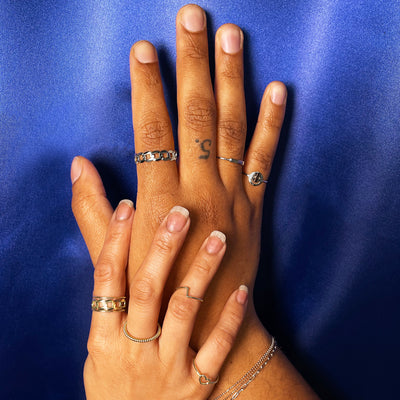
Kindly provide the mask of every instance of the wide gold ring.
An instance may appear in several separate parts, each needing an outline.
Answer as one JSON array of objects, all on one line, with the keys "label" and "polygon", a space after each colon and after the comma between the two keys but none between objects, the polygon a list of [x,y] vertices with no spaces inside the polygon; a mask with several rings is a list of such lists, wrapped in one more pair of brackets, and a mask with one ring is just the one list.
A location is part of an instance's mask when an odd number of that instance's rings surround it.
[{"label": "wide gold ring", "polygon": [[92,300],[91,307],[93,311],[98,312],[120,312],[125,311],[127,306],[126,297],[114,297],[98,296],[94,296]]}]

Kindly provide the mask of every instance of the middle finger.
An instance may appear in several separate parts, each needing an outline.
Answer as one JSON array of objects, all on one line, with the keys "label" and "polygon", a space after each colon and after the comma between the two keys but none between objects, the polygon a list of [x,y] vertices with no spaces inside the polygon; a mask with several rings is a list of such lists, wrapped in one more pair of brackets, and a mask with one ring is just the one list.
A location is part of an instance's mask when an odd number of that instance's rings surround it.
[{"label": "middle finger", "polygon": [[186,182],[198,184],[199,180],[210,182],[210,177],[217,177],[216,158],[216,145],[215,141],[216,131],[216,108],[210,73],[208,51],[208,42],[206,24],[206,16],[203,10],[198,6],[190,4],[184,7],[178,12],[176,23],[177,45],[177,98],[179,125],[180,176],[184,183]]}]

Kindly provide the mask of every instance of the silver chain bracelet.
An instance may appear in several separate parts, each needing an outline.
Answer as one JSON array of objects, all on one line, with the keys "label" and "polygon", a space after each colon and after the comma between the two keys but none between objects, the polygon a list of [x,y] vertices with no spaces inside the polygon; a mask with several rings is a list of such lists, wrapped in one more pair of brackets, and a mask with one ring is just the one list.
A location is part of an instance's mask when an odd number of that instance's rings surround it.
[{"label": "silver chain bracelet", "polygon": [[[231,386],[225,391],[213,399],[211,400],[232,400],[237,398],[243,390],[245,390],[250,383],[254,380],[271,359],[278,349],[277,343],[274,337],[272,337],[272,342],[267,350],[260,358],[252,368],[235,383]],[[231,393],[234,389],[235,393]]]}]

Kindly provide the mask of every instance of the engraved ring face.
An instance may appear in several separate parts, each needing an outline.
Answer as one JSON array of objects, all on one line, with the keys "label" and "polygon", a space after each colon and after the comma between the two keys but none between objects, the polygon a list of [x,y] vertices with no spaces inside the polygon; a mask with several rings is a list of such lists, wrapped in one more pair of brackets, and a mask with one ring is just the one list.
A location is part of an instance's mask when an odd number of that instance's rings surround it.
[{"label": "engraved ring face", "polygon": [[251,185],[256,186],[260,185],[262,183],[266,183],[262,174],[262,173],[255,171],[257,172],[253,172],[247,175],[248,177],[248,179]]}]

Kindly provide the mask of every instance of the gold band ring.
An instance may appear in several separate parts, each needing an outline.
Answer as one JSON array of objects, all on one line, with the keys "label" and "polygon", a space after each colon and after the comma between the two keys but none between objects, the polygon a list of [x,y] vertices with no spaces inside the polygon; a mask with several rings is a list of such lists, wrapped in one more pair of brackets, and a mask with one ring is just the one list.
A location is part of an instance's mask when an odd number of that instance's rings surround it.
[{"label": "gold band ring", "polygon": [[127,321],[125,321],[125,323],[123,325],[123,331],[126,337],[131,340],[138,343],[145,343],[153,341],[158,338],[161,334],[162,329],[161,328],[160,324],[158,322],[158,327],[157,331],[155,335],[149,338],[137,338],[131,335],[127,330]]},{"label": "gold band ring", "polygon": [[91,307],[93,311],[98,312],[115,312],[113,311],[120,312],[125,311],[127,306],[126,297],[114,297],[98,296],[94,296],[92,300]]}]

